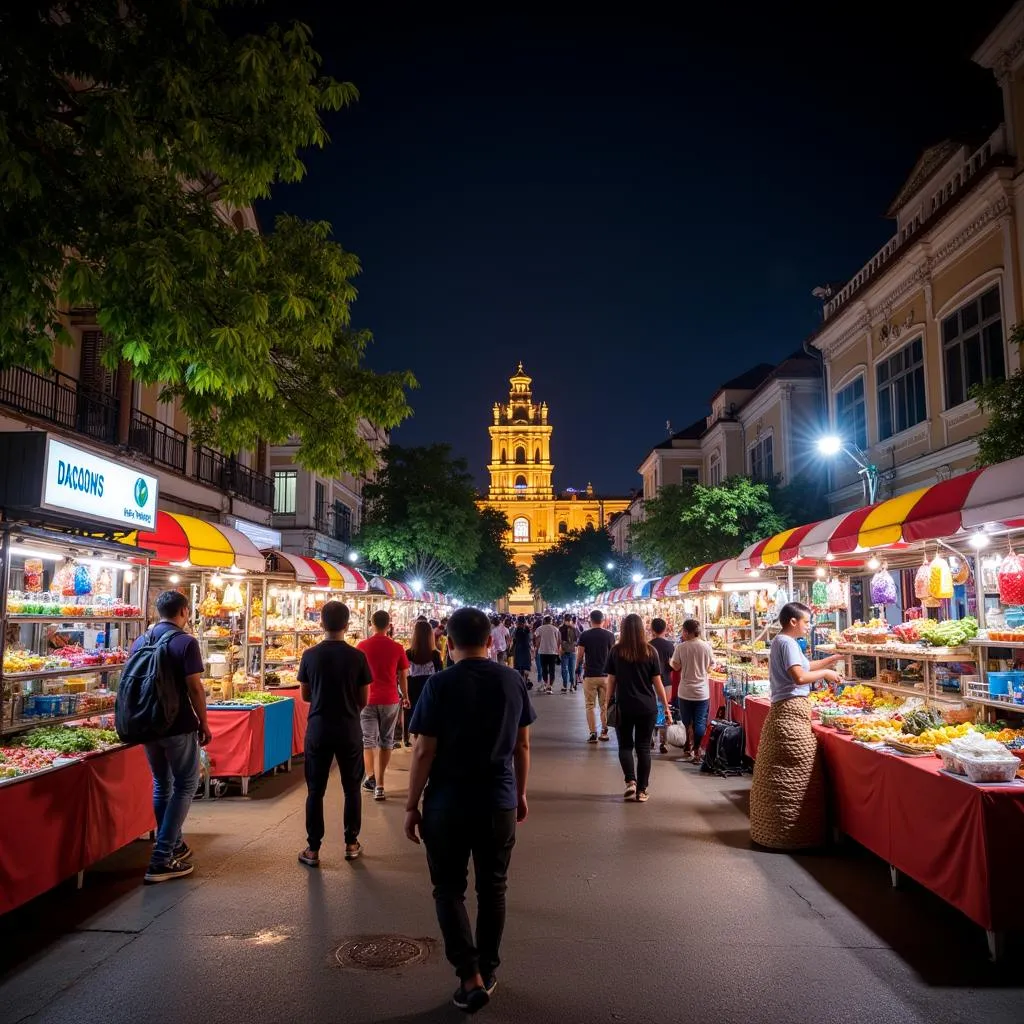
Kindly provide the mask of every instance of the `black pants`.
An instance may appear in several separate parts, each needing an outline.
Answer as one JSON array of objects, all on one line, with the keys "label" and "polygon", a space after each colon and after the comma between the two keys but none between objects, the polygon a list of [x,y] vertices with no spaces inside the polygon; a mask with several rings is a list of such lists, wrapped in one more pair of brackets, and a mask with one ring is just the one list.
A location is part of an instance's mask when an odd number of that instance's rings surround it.
[{"label": "black pants", "polygon": [[419,698],[422,693],[429,676],[409,677],[408,684],[408,691],[411,708],[404,710],[402,721],[402,739],[407,742],[411,740],[409,728]]},{"label": "black pants", "polygon": [[[651,771],[651,747],[657,716],[656,712],[635,715],[624,712],[620,709],[619,724],[616,729],[618,742],[618,756],[626,782],[635,781],[639,790],[644,791],[648,788]],[[636,762],[634,767],[634,749],[636,754]]]},{"label": "black pants", "polygon": [[555,679],[555,672],[559,664],[560,656],[556,654],[539,654],[540,659],[543,681],[553,684]]},{"label": "black pants", "polygon": [[344,828],[345,842],[350,845],[357,841],[361,827],[361,797],[360,788],[364,767],[361,738],[354,736],[335,737],[322,734],[314,727],[307,732],[305,744],[305,776],[307,787],[306,816],[307,842],[311,850],[319,850],[325,832],[323,803],[332,766],[336,760],[339,767],[344,795]]},{"label": "black pants", "polygon": [[[422,827],[438,920],[445,944],[446,955],[460,979],[466,980],[478,973],[486,976],[494,973],[500,963],[499,948],[505,923],[507,874],[516,833],[516,810],[497,811],[465,809],[437,810],[424,806]],[[469,860],[473,860],[477,901],[477,918],[475,942],[465,905]]]}]

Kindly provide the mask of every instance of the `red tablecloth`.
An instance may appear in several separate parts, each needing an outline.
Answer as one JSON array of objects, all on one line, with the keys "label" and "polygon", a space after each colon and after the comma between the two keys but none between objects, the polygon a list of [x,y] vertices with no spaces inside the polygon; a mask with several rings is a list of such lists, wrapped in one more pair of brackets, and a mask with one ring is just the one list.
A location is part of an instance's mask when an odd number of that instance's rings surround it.
[{"label": "red tablecloth", "polygon": [[746,753],[748,757],[755,759],[760,740],[761,733],[770,708],[770,700],[766,697],[746,697],[745,702],[745,722],[745,741]]},{"label": "red tablecloth", "polygon": [[29,901],[152,829],[155,823],[152,810],[152,781],[142,747],[129,747],[106,752],[61,768],[0,787],[0,821],[4,822],[3,840],[0,844],[0,914]]},{"label": "red tablecloth", "polygon": [[1015,897],[1024,833],[1024,787],[977,787],[940,773],[941,763],[937,757],[903,758],[870,750],[829,729],[814,726],[828,769],[830,790],[838,824],[842,831],[954,906],[983,928],[998,931],[1019,926]]},{"label": "red tablecloth", "polygon": [[304,753],[304,743],[307,727],[310,704],[302,699],[300,686],[275,688],[274,692],[293,698],[294,703],[293,718],[293,736],[292,755],[296,756]]},{"label": "red tablecloth", "polygon": [[209,707],[209,721],[213,739],[205,748],[210,761],[210,777],[249,777],[262,774],[264,767],[264,711],[262,706],[256,705],[251,708],[221,708],[214,706]]}]

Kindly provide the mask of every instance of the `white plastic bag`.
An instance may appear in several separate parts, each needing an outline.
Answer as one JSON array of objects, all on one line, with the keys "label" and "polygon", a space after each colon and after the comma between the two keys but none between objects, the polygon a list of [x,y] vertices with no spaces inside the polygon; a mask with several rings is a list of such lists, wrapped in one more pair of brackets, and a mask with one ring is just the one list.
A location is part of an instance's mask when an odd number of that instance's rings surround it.
[{"label": "white plastic bag", "polygon": [[680,723],[673,723],[666,728],[666,744],[680,748],[686,747],[687,737],[687,731],[685,726]]}]

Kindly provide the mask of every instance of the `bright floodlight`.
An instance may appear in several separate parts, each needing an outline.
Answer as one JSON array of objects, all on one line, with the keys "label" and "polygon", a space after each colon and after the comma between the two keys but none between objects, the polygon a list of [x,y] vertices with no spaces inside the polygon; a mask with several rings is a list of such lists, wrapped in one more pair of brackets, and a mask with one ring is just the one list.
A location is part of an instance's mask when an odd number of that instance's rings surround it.
[{"label": "bright floodlight", "polygon": [[421,592],[423,588],[423,583],[419,580],[414,580],[411,584],[412,589],[417,593]]},{"label": "bright floodlight", "polygon": [[611,571],[614,567],[614,563],[610,561],[606,563],[606,569]]},{"label": "bright floodlight", "polygon": [[987,534],[979,530],[971,535],[968,540],[970,545],[977,550],[981,550],[990,544],[990,539]]},{"label": "bright floodlight", "polygon": [[640,582],[643,578],[641,573],[632,573],[632,579],[634,583]]},{"label": "bright floodlight", "polygon": [[353,563],[357,562],[359,557],[358,552],[353,550],[349,552],[348,559]]},{"label": "bright floodlight", "polygon": [[842,448],[842,439],[835,435],[828,435],[820,438],[816,444],[820,453],[827,456],[833,456],[839,453]]}]

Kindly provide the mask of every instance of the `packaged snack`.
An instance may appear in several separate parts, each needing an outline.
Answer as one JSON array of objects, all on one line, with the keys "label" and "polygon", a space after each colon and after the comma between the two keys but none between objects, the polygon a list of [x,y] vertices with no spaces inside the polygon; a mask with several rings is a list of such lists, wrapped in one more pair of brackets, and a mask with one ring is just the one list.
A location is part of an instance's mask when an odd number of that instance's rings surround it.
[{"label": "packaged snack", "polygon": [[872,604],[882,606],[897,603],[897,592],[896,581],[887,568],[883,567],[872,578],[870,587],[871,599]]},{"label": "packaged snack", "polygon": [[953,595],[953,584],[951,571],[947,560],[938,554],[936,554],[929,566],[928,591],[928,597],[935,600],[951,599]]},{"label": "packaged snack", "polygon": [[42,592],[43,587],[42,581],[43,575],[43,564],[42,560],[34,558],[27,558],[24,563],[24,591],[34,593]]},{"label": "packaged snack", "polygon": [[1000,600],[1003,605],[1014,606],[1024,605],[1024,560],[1014,552],[1011,547],[1010,553],[1003,560],[998,570],[997,577]]}]

